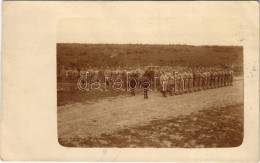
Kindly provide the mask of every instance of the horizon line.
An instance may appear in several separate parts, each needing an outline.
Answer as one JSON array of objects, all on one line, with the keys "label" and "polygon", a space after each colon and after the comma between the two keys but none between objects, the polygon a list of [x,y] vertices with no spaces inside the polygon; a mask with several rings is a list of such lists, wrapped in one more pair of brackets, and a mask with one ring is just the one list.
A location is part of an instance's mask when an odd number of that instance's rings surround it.
[{"label": "horizon line", "polygon": [[150,43],[152,44],[146,43],[85,43],[67,42],[68,43],[62,42],[58,42],[55,44],[87,44],[96,45],[100,44],[105,45],[174,45],[189,46],[236,46],[243,47],[243,45],[216,45],[218,44],[212,45],[207,45],[205,44],[199,45],[183,44],[154,44]]}]

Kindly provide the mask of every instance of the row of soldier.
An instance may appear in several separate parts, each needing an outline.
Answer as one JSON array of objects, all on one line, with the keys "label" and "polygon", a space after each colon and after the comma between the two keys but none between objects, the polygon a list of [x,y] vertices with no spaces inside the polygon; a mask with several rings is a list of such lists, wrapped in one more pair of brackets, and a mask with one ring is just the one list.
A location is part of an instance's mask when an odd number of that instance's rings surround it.
[{"label": "row of soldier", "polygon": [[[192,68],[175,66],[177,67],[156,67],[148,68],[150,67],[140,68],[130,68],[124,69],[119,67],[117,68],[109,68],[101,70],[96,68],[81,68],[80,70],[76,68],[73,69],[69,68],[68,69],[62,68],[58,76],[58,80],[61,82],[70,83],[76,83],[80,77],[86,77],[87,72],[87,79],[89,83],[94,82],[90,79],[100,79],[101,82],[105,82],[109,85],[113,81],[104,79],[106,78],[109,79],[121,78],[123,82],[123,86],[126,87],[127,83],[127,77],[133,77],[137,79],[141,84],[141,78],[148,78],[150,83],[149,86],[154,83],[161,85],[161,91],[164,97],[166,97],[166,92],[169,92],[169,95],[186,93],[190,92],[197,91],[232,85],[233,79],[233,71],[230,69],[223,69],[219,67],[198,67]],[[137,82],[134,82],[130,87],[133,88]],[[134,90],[131,90],[132,94],[134,95]],[[148,91],[144,91],[146,95]],[[131,85],[131,82],[128,83]]]}]

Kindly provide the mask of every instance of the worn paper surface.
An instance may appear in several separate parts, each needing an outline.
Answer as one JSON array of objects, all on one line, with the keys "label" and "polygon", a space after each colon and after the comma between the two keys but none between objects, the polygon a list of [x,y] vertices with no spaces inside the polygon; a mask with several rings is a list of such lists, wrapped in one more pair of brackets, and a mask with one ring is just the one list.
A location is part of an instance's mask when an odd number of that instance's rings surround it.
[{"label": "worn paper surface", "polygon": [[[259,6],[257,2],[27,2],[9,2],[3,2],[2,51],[2,95],[1,130],[1,156],[2,160],[39,161],[257,161],[259,150],[259,75]],[[136,25],[130,24],[127,28],[142,32],[141,25],[147,28],[150,26],[139,20],[145,19],[158,23],[155,29],[169,32],[170,36],[175,36],[166,26],[160,26],[160,21],[165,22],[165,19],[173,17],[175,21],[185,19],[191,22],[191,26],[175,29],[177,38],[155,38],[148,40],[140,36],[137,41],[151,43],[169,43],[199,45],[212,45],[216,44],[227,45],[242,45],[244,49],[244,127],[244,140],[241,146],[233,148],[188,149],[182,148],[143,148],[67,148],[59,145],[57,137],[57,104],[56,81],[56,42],[66,42],[66,37],[58,28],[63,25],[58,23],[68,19],[74,20],[81,19],[94,21],[88,22],[92,31],[103,31],[92,24],[100,23],[99,27],[103,25],[110,30],[124,29],[124,23],[118,23],[123,26],[118,28],[117,23],[126,20],[132,20]],[[96,43],[103,42],[126,43],[123,37],[129,37],[129,40],[134,39],[131,32],[127,35],[115,37],[104,32],[111,39],[103,40],[107,37],[97,37],[90,32],[89,41]],[[199,26],[192,24],[193,20],[198,20],[202,19],[206,21]],[[211,25],[212,29],[208,29],[203,24],[212,24],[212,20],[216,20],[217,26]],[[196,35],[191,31],[200,31],[205,29],[205,34]],[[105,23],[109,20],[116,22],[110,26]],[[75,42],[80,42],[80,37],[75,34]],[[186,32],[195,36],[192,40]],[[219,37],[228,35],[228,39]],[[67,30],[72,31],[68,25]]]}]

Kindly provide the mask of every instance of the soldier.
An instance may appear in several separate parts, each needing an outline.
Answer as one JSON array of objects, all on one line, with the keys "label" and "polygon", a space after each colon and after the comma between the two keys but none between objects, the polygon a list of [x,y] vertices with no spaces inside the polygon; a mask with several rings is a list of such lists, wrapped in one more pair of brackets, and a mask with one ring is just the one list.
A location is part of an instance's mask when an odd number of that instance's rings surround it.
[{"label": "soldier", "polygon": [[191,94],[194,90],[193,89],[193,74],[191,69],[190,68],[188,75],[188,80],[189,84],[188,85],[189,91]]},{"label": "soldier", "polygon": [[223,69],[221,71],[221,87],[224,87],[225,83],[225,73]]},{"label": "soldier", "polygon": [[61,78],[63,83],[66,82],[66,71],[64,67],[62,67],[61,74]]},{"label": "soldier", "polygon": [[78,68],[74,68],[72,72],[72,78],[73,84],[72,89],[75,90],[76,90],[77,86],[76,84],[79,76],[79,73],[77,69]]},{"label": "soldier", "polygon": [[214,88],[218,88],[218,73],[217,69],[214,69],[215,77],[215,84]]},{"label": "soldier", "polygon": [[207,89],[210,89],[211,87],[211,73],[209,68],[207,71]]},{"label": "soldier", "polygon": [[213,69],[211,69],[211,88],[212,90],[215,86],[215,74]]},{"label": "soldier", "polygon": [[184,79],[184,93],[188,93],[189,91],[188,92],[189,88],[188,85],[189,87],[189,73],[186,71],[188,70],[184,71],[183,75]]},{"label": "soldier", "polygon": [[86,77],[86,73],[85,68],[81,68],[80,72],[79,73],[81,78],[85,78]]},{"label": "soldier", "polygon": [[231,68],[230,73],[230,85],[233,86],[233,70]]},{"label": "soldier", "polygon": [[229,71],[225,70],[225,78],[224,82],[225,80],[224,85],[225,87],[228,86],[228,72]]},{"label": "soldier", "polygon": [[203,83],[202,81],[203,85],[203,90],[206,90],[207,88],[207,73],[205,69],[203,73],[202,71],[202,77]]},{"label": "soldier", "polygon": [[161,88],[163,96],[164,97],[166,97],[166,94],[168,82],[168,78],[165,73],[166,72],[162,72],[162,74],[160,78]]},{"label": "soldier", "polygon": [[130,73],[129,86],[131,93],[132,96],[135,96],[135,88],[136,88],[138,83],[138,79],[136,78],[138,78],[137,74],[135,70],[131,70]]},{"label": "soldier", "polygon": [[203,90],[203,74],[202,70],[200,70],[198,71],[199,83],[199,91]]},{"label": "soldier", "polygon": [[173,73],[169,73],[171,72],[167,73],[168,79],[169,88],[168,86],[169,89],[168,89],[170,97],[171,96],[173,96],[174,88],[174,78]]},{"label": "soldier", "polygon": [[72,90],[71,84],[73,81],[73,75],[71,67],[69,67],[66,73],[67,73],[68,85],[68,89],[71,90]]},{"label": "soldier", "polygon": [[150,81],[151,76],[151,72],[148,70],[146,70],[143,75],[140,81],[142,89],[143,89],[144,95],[144,99],[148,99],[148,95],[149,87],[151,83],[151,79]]},{"label": "soldier", "polygon": [[122,70],[121,73],[121,75],[123,83],[123,87],[126,88],[127,84],[126,85],[127,81],[127,71],[126,70]]},{"label": "soldier", "polygon": [[195,69],[193,74],[194,84],[194,91],[197,92],[198,90],[198,83],[199,79],[198,76],[199,78],[197,70]]},{"label": "soldier", "polygon": [[218,73],[218,87],[222,87],[221,86],[222,80],[221,82],[222,78],[222,72],[219,68]]},{"label": "soldier", "polygon": [[228,84],[226,85],[230,86],[231,84],[231,77],[230,70],[227,71],[228,75]]},{"label": "soldier", "polygon": [[184,84],[184,75],[182,69],[180,69],[180,71],[178,75],[179,75],[179,91],[178,89],[179,93],[179,94],[183,94]]}]

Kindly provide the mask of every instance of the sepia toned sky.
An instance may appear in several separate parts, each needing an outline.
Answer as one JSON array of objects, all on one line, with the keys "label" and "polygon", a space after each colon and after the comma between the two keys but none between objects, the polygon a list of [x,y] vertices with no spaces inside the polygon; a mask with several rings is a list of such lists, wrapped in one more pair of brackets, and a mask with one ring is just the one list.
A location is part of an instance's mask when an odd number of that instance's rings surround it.
[{"label": "sepia toned sky", "polygon": [[129,43],[134,44],[177,44],[200,45],[242,45],[243,37],[242,38],[243,28],[238,18],[218,16],[201,16],[199,17],[188,16],[184,17],[133,17],[119,18],[113,17],[97,18],[93,17],[87,18],[75,18],[63,19],[59,21],[57,32],[58,34],[57,39],[58,43],[104,43],[127,44]]}]

